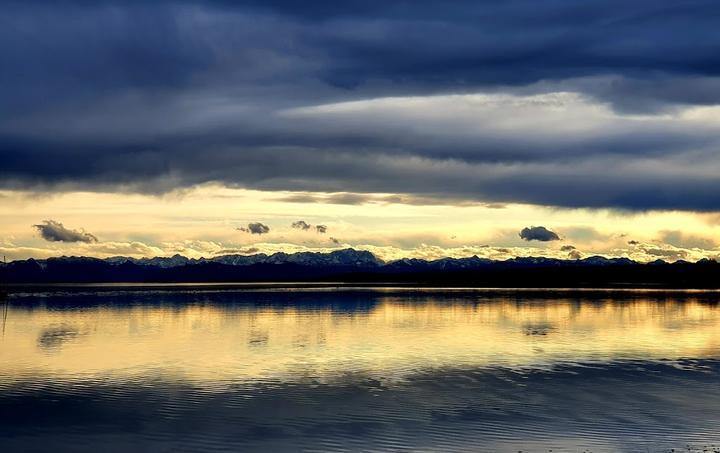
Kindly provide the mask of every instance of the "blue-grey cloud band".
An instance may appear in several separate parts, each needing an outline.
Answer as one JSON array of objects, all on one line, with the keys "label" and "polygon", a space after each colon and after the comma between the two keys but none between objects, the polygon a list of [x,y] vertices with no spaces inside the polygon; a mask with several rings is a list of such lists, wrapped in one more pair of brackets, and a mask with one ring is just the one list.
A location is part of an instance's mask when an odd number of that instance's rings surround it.
[{"label": "blue-grey cloud band", "polygon": [[[718,123],[702,118],[673,116],[683,109],[720,103],[718,2],[621,1],[497,2],[458,1],[340,2],[268,2],[118,1],[101,2],[9,2],[0,20],[0,98],[0,187],[55,191],[71,188],[157,192],[213,181],[233,186],[272,190],[400,193],[418,196],[576,207],[719,210]],[[413,107],[414,97],[480,92],[493,96],[488,100],[439,100]],[[407,96],[410,100],[353,105],[346,102]],[[577,98],[544,99],[546,93],[573,93]],[[566,109],[567,118],[551,113]],[[508,117],[508,124],[492,120]]]}]

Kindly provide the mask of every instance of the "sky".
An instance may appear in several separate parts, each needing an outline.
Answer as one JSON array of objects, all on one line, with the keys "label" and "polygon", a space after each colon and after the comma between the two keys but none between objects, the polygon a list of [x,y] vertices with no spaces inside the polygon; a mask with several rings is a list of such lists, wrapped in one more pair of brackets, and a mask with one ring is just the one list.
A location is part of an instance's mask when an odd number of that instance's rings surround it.
[{"label": "sky", "polygon": [[716,1],[516,0],[274,1],[7,0],[0,21],[0,251],[8,260],[68,255],[107,256],[215,256],[220,254],[355,248],[369,250],[386,260],[404,258],[549,256],[574,259],[593,255],[624,256],[643,261],[713,258],[720,256],[720,8]]}]

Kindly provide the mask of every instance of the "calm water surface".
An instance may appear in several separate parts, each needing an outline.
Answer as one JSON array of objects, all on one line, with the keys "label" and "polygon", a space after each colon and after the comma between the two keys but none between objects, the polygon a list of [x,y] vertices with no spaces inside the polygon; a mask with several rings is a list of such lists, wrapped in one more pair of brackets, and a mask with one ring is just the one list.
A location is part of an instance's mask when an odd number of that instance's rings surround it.
[{"label": "calm water surface", "polygon": [[553,451],[720,451],[720,310],[718,293],[561,293],[376,290],[183,291],[95,291],[13,295],[3,310],[3,331],[0,343],[0,451],[200,451],[219,450],[246,451]]}]

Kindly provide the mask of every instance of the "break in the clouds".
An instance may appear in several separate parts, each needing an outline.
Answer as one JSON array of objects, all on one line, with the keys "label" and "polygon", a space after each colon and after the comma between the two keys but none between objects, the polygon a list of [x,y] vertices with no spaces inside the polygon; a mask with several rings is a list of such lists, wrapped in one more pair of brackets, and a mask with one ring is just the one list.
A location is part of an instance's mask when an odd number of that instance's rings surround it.
[{"label": "break in the clouds", "polygon": [[248,223],[247,227],[238,227],[237,230],[247,233],[255,235],[261,235],[266,234],[270,232],[270,227],[262,223],[258,222]]},{"label": "break in the clouds", "polygon": [[550,241],[561,240],[558,234],[542,226],[532,226],[530,227],[526,227],[521,230],[519,234],[520,238],[526,241],[537,241],[546,242]]},{"label": "break in the clouds", "polygon": [[71,243],[75,242],[90,243],[94,243],[98,242],[97,237],[83,230],[76,230],[67,228],[60,222],[53,220],[45,220],[40,224],[32,225],[40,233],[41,237],[47,241],[54,242],[66,242]]},{"label": "break in the clouds", "polygon": [[271,190],[403,194],[412,198],[528,203],[553,206],[720,210],[720,66],[718,62],[720,2],[706,1],[639,0],[535,1],[418,0],[330,2],[161,0],[156,2],[6,1],[0,19],[0,99],[0,187],[58,191],[74,189],[162,192],[212,181],[232,186]]}]

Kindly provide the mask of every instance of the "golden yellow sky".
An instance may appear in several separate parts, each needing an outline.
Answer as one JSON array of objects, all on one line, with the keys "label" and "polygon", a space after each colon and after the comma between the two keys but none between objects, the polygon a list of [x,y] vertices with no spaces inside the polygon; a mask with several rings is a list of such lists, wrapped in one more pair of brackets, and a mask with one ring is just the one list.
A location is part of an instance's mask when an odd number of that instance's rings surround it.
[{"label": "golden yellow sky", "polygon": [[[693,260],[720,255],[716,239],[720,232],[719,215],[674,211],[627,212],[603,209],[564,209],[522,204],[490,204],[431,199],[390,194],[369,194],[286,192],[268,192],[229,188],[216,185],[204,185],[160,196],[124,193],[68,192],[52,195],[13,191],[0,192],[0,250],[9,260],[67,255],[110,256],[166,256],[178,253],[191,257],[208,257],[232,252],[323,250],[346,247],[370,250],[385,260],[407,257],[438,258],[445,256],[485,256],[498,259],[531,255],[567,257],[569,252],[562,246],[573,245],[583,255],[626,256],[643,261],[684,259]],[[59,221],[68,229],[88,231],[98,238],[98,243],[70,243],[45,241],[33,226],[45,220]],[[547,242],[526,242],[517,235],[523,227],[541,225],[556,232],[562,240]],[[328,226],[327,234],[295,229],[290,225],[297,220]],[[260,222],[270,227],[269,234],[255,235],[236,230],[252,222]]]}]

